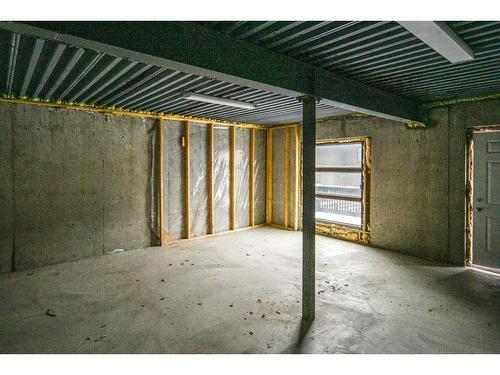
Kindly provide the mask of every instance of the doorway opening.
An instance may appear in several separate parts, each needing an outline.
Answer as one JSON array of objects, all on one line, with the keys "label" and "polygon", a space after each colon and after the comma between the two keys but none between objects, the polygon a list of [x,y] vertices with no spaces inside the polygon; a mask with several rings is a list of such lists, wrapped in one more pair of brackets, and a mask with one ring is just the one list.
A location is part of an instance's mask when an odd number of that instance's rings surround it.
[{"label": "doorway opening", "polygon": [[467,176],[466,249],[466,265],[500,273],[500,125],[469,128],[467,132]]}]

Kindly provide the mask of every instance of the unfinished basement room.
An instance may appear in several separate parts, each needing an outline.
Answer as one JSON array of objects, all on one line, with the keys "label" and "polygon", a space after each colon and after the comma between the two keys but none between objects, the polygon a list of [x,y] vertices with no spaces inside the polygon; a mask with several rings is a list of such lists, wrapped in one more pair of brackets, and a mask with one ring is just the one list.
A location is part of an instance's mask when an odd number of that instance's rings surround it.
[{"label": "unfinished basement room", "polygon": [[500,353],[500,21],[95,21],[3,20],[0,29],[0,354],[47,354],[202,354],[357,353],[390,354]]}]

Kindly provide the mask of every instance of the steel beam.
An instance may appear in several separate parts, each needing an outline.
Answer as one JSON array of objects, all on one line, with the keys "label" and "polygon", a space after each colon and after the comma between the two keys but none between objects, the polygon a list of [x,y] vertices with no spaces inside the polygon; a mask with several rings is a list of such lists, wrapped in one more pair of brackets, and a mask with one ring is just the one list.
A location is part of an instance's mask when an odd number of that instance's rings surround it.
[{"label": "steel beam", "polygon": [[0,28],[22,34],[68,44],[97,51],[130,60],[192,74],[199,75],[253,88],[293,97],[308,95],[322,98],[325,103],[341,108],[403,122],[423,122],[420,104],[411,100],[367,85],[273,51],[220,33],[193,22],[30,22],[26,23],[10,22],[0,22]]},{"label": "steel beam", "polygon": [[311,96],[300,97],[303,105],[303,220],[302,247],[303,251],[302,272],[302,318],[307,321],[312,321],[315,317],[315,164],[316,142],[316,98]]}]

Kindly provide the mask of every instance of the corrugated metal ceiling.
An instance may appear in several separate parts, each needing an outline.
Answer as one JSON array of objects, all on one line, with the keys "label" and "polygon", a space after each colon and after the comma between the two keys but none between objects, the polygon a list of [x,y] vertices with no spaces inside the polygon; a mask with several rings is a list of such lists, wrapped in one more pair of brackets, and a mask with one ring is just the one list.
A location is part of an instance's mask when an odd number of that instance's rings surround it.
[{"label": "corrugated metal ceiling", "polygon": [[[169,114],[178,114],[232,121],[273,125],[301,120],[301,105],[293,98],[190,74],[126,60],[98,52],[11,33],[0,30],[0,95],[95,105],[101,107]],[[203,24],[216,30],[307,62],[379,88],[423,102],[500,93],[500,22],[448,22],[449,26],[472,48],[476,56],[474,61],[453,65],[395,22],[375,21],[294,22],[288,21],[265,22],[204,22]],[[189,91],[251,102],[258,106],[257,111],[189,101],[181,98],[183,91]],[[318,107],[318,117],[326,117],[346,114],[350,112],[320,103]]]},{"label": "corrugated metal ceiling", "polygon": [[474,61],[457,64],[452,64],[417,38],[396,22],[381,21],[295,22],[288,21],[264,22],[206,22],[205,25],[213,29],[273,50],[385,90],[423,102],[451,99],[500,93],[500,22],[455,21],[446,23],[473,49],[476,57]]},{"label": "corrugated metal ceiling", "polygon": [[[76,48],[63,44],[15,34],[0,30],[0,95],[37,99],[58,102],[81,103],[100,107],[168,114],[176,114],[230,121],[269,125],[300,121],[302,117],[302,106],[296,99],[264,91],[241,86],[204,77],[130,61],[94,51]],[[189,91],[250,102],[258,105],[256,110],[241,109],[218,105],[188,101],[181,97],[184,91]],[[351,112],[320,103],[318,107],[318,117],[328,117],[346,114]]]}]

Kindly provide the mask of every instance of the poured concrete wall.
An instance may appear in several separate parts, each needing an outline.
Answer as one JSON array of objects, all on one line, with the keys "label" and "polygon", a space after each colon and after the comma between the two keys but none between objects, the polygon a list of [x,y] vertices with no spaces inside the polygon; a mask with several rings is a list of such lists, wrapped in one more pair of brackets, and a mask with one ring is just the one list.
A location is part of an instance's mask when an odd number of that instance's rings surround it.
[{"label": "poured concrete wall", "polygon": [[[371,245],[408,254],[462,265],[465,261],[465,213],[466,191],[466,130],[469,126],[500,125],[500,99],[468,103],[463,103],[432,109],[431,114],[432,127],[424,129],[410,129],[398,122],[372,117],[349,117],[317,123],[317,139],[325,139],[358,136],[370,136],[372,141],[372,166],[370,200]],[[282,203],[283,192],[282,175],[272,179],[277,186],[273,186],[273,222],[281,224],[283,208]],[[273,135],[273,171],[283,171],[283,160],[284,138],[282,132]]]},{"label": "poured concrete wall", "polygon": [[[117,249],[133,249],[157,244],[159,236],[157,205],[158,161],[155,156],[158,148],[157,120],[20,104],[0,103],[0,272],[26,269],[48,264],[99,255]],[[185,238],[185,149],[181,143],[185,132],[183,121],[165,121],[163,122],[164,210],[163,232],[169,240]],[[189,124],[190,140],[190,233],[192,237],[208,234],[209,211],[208,206],[209,181],[208,177],[209,143],[207,124],[193,123]],[[230,209],[230,130],[226,127],[215,127],[214,133],[214,215],[216,232],[229,231]],[[236,129],[235,159],[236,203],[236,228],[249,226],[249,171],[250,129]],[[266,130],[256,130],[255,147],[255,225],[265,222],[265,170]]]},{"label": "poured concrete wall", "polygon": [[0,103],[1,200],[0,213],[1,218],[0,267],[1,271],[21,270],[43,265],[98,255],[117,249],[131,249],[151,245],[152,239],[150,228],[150,143],[154,121],[131,117],[108,116],[101,114],[17,104]]}]

